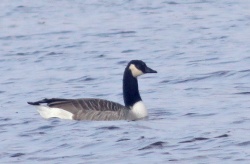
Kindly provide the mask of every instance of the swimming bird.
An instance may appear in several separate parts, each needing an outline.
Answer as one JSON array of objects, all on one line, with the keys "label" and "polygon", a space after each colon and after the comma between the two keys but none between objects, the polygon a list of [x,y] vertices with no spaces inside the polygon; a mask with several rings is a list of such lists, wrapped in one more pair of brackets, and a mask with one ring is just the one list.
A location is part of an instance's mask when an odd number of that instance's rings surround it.
[{"label": "swimming bird", "polygon": [[142,119],[148,116],[147,110],[141,98],[138,87],[138,82],[137,77],[143,74],[148,73],[156,73],[158,72],[148,67],[143,61],[139,60],[131,60],[127,65],[124,72],[123,79],[123,97],[125,106],[118,103],[106,100],[93,98],[69,99],[54,98],[48,99],[44,99],[39,101],[33,102],[28,102],[28,104],[36,106],[41,116],[46,119],[55,117],[63,119],[80,120],[135,120]]}]

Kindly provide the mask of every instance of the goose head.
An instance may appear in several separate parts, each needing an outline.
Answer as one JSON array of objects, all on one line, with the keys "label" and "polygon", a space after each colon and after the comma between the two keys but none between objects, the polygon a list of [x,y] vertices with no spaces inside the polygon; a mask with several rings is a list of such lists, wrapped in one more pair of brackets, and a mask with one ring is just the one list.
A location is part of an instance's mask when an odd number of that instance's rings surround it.
[{"label": "goose head", "polygon": [[130,70],[133,77],[136,78],[141,75],[148,73],[156,73],[158,72],[148,67],[143,61],[139,60],[133,60],[129,62],[127,68]]}]

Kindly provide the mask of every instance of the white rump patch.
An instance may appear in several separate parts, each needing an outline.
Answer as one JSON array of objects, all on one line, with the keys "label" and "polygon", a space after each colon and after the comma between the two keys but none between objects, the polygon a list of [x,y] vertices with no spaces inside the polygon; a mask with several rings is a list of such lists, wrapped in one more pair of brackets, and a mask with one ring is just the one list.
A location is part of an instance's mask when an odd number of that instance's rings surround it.
[{"label": "white rump patch", "polygon": [[55,118],[68,119],[72,120],[73,118],[73,114],[67,111],[60,108],[51,108],[47,106],[37,106],[39,114],[44,118],[47,119],[51,118]]},{"label": "white rump patch", "polygon": [[131,107],[131,111],[130,111],[132,116],[134,117],[131,119],[140,119],[148,116],[148,113],[146,108],[143,102],[141,101],[138,102],[133,105],[133,107]]},{"label": "white rump patch", "polygon": [[143,74],[143,72],[137,68],[136,67],[134,64],[131,64],[129,67],[130,71],[131,70],[133,77],[137,77]]}]

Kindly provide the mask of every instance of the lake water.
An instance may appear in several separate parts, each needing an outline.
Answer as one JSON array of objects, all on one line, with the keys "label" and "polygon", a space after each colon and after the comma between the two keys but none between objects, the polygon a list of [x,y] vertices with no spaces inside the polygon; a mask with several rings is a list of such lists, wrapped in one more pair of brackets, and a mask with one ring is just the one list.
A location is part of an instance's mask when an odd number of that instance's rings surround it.
[{"label": "lake water", "polygon": [[[250,1],[242,0],[223,0],[219,1],[211,0],[182,0],[178,1],[164,0],[123,0],[113,1],[91,0],[84,1],[74,0],[34,1],[22,0],[16,1],[2,0],[0,6],[0,107],[1,111],[0,120],[0,163],[127,163],[249,163],[250,159],[250,45]],[[133,59],[140,59],[146,62],[148,66],[158,71],[158,74],[152,74],[139,77],[139,85],[142,98],[149,111],[149,119],[137,121],[74,121],[55,119],[46,120],[40,117],[36,109],[25,102],[30,101],[35,101],[46,97],[75,98],[93,97],[111,100],[123,104],[122,91],[122,75],[127,62]]]}]

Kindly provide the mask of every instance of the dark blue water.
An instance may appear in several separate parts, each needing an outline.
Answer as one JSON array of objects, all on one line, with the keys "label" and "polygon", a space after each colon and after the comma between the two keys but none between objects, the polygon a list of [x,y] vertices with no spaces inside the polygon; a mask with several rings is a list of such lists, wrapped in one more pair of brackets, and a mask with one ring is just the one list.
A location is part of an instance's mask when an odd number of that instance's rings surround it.
[{"label": "dark blue water", "polygon": [[[250,103],[249,99],[250,93],[250,38],[250,2],[245,0],[234,1],[230,0],[215,1],[211,0],[149,1],[104,1],[98,0],[92,1],[65,0],[61,1],[30,1],[26,0],[14,1],[3,0],[0,5],[0,107],[1,111],[0,120],[0,163],[164,163],[249,163],[250,157]],[[29,101],[34,101],[46,97],[77,98],[92,97],[106,99],[122,103],[122,75],[127,62],[133,59],[140,59],[144,61],[152,68],[158,71],[158,74],[141,76],[139,80],[141,95],[149,111],[149,119],[139,121],[115,121],[105,122],[73,121],[54,119],[44,120],[33,107],[25,103]]]}]

